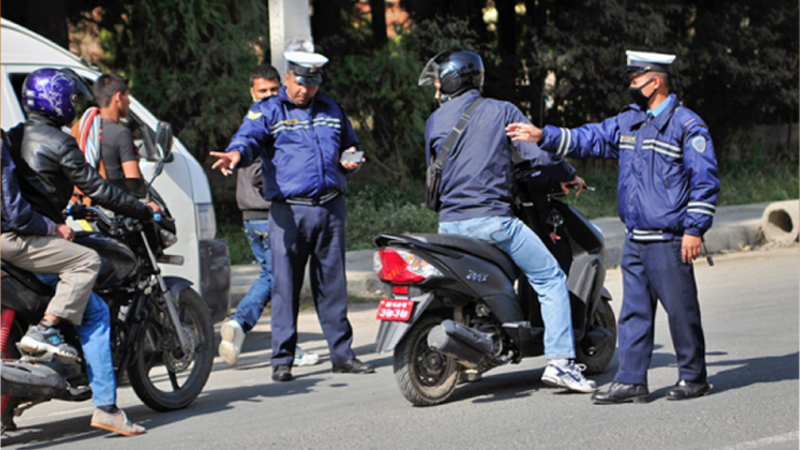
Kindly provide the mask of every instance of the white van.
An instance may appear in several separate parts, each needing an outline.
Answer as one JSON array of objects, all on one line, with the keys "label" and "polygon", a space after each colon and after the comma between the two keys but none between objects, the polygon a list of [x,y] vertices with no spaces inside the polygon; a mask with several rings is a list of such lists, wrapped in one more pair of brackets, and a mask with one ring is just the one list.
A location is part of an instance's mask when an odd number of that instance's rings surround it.
[{"label": "white van", "polygon": [[[208,180],[201,166],[176,138],[173,145],[171,160],[164,165],[164,172],[154,181],[154,186],[166,202],[176,220],[178,241],[175,245],[169,248],[169,253],[184,256],[183,266],[162,265],[163,274],[183,277],[193,282],[195,288],[208,304],[215,322],[221,321],[230,311],[230,261],[228,245],[225,241],[215,239],[216,229],[215,215]],[[84,64],[81,59],[54,43],[6,19],[0,19],[0,117],[2,129],[8,130],[27,119],[20,102],[21,87],[27,75],[41,67],[70,68],[91,83],[102,74]],[[148,132],[155,133],[159,120],[134,98],[130,96],[129,126],[136,136]],[[156,163],[143,155],[140,165],[144,179],[150,180]]]}]

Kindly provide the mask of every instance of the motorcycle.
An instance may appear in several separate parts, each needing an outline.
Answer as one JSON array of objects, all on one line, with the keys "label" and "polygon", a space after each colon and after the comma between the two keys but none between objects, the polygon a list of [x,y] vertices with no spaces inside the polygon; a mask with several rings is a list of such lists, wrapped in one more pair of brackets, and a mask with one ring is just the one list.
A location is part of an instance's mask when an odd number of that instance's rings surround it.
[{"label": "motorcycle", "polygon": [[[488,243],[456,235],[428,234],[404,234],[400,235],[381,235],[375,238],[374,268],[379,278],[390,286],[391,297],[381,300],[376,318],[381,321],[376,341],[376,352],[381,353],[393,351],[394,374],[403,396],[415,406],[429,406],[446,402],[460,381],[475,381],[486,371],[499,366],[544,354],[544,328],[538,296],[507,254]],[[611,296],[605,287],[604,244],[601,232],[573,207],[558,200],[563,194],[560,184],[547,177],[546,169],[526,163],[516,164],[514,173],[517,192],[514,214],[522,220],[541,238],[567,275],[577,362],[586,365],[585,374],[601,373],[607,368],[615,352],[617,331],[615,317],[610,305]]]},{"label": "motorcycle", "polygon": [[[205,385],[213,364],[213,327],[208,308],[190,281],[178,277],[162,276],[158,263],[183,264],[183,257],[165,254],[164,250],[177,241],[175,224],[166,205],[151,184],[163,169],[163,162],[170,157],[172,134],[169,124],[161,123],[154,139],[160,147],[162,156],[149,183],[139,179],[111,180],[115,185],[146,202],[155,201],[163,211],[148,222],[118,215],[112,219],[100,208],[73,204],[67,213],[75,219],[85,218],[94,221],[99,232],[77,232],[74,241],[94,249],[101,257],[101,268],[94,290],[108,305],[110,314],[112,359],[118,386],[125,374],[138,397],[149,407],[158,411],[168,411],[186,407],[196,399]],[[91,398],[83,355],[75,330],[68,325],[62,327],[64,338],[80,352],[79,361],[60,361],[51,354],[23,355],[16,346],[30,325],[39,322],[54,291],[52,287],[30,273],[2,262],[2,309],[0,315],[0,348],[2,352],[2,432],[14,427],[13,418],[33,406],[50,400],[83,401]]]}]

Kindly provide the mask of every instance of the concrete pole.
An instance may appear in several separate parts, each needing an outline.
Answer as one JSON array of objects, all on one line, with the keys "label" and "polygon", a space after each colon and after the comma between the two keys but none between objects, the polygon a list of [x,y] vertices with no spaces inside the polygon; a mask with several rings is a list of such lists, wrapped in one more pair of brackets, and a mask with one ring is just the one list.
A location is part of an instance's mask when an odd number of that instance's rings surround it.
[{"label": "concrete pole", "polygon": [[285,73],[285,63],[283,55],[286,42],[292,39],[305,39],[313,43],[311,35],[310,14],[309,0],[268,0],[270,27],[271,63],[280,73]]}]

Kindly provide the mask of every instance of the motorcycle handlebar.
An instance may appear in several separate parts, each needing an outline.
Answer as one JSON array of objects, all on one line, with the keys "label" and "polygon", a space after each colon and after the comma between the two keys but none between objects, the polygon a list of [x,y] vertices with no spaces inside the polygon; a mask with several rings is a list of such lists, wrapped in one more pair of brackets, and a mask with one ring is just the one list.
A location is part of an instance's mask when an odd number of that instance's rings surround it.
[{"label": "motorcycle handlebar", "polygon": [[76,219],[84,219],[91,215],[96,217],[105,224],[110,226],[112,223],[111,219],[100,209],[96,207],[77,204],[79,205],[73,205],[67,208],[66,213],[67,215]]}]

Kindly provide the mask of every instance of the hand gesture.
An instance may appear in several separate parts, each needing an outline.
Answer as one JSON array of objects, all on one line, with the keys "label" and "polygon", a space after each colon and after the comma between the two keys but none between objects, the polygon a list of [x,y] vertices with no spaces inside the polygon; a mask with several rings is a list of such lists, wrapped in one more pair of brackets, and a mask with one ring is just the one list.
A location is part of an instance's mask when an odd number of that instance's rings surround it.
[{"label": "hand gesture", "polygon": [[238,151],[232,151],[230,152],[210,152],[210,156],[217,158],[217,161],[212,166],[212,170],[219,168],[222,174],[226,176],[232,174],[234,169],[241,159],[241,153]]},{"label": "hand gesture", "polygon": [[542,138],[542,130],[531,124],[525,123],[512,123],[505,128],[506,134],[514,141],[522,141],[536,143]]},{"label": "hand gesture", "polygon": [[566,196],[570,193],[571,188],[576,187],[576,197],[587,188],[586,184],[584,180],[577,176],[571,181],[567,182],[561,182],[561,186],[564,193]]}]

